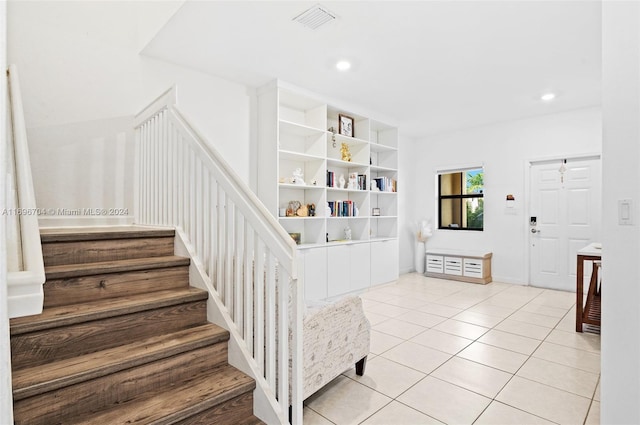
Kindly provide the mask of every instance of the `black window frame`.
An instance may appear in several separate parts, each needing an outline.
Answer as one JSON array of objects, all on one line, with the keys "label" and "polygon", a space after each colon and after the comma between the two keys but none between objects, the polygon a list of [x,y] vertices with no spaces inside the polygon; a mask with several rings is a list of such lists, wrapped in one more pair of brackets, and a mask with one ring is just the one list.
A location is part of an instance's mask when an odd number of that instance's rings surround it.
[{"label": "black window frame", "polygon": [[484,216],[482,222],[482,227],[480,228],[458,227],[442,226],[443,206],[442,201],[450,199],[454,200],[458,199],[462,204],[465,199],[471,199],[478,198],[484,200],[484,185],[481,193],[463,194],[464,185],[465,179],[460,179],[460,194],[452,195],[442,195],[442,176],[450,174],[461,173],[465,174],[470,171],[478,170],[482,170],[483,176],[484,178],[484,167],[479,166],[477,167],[472,167],[464,169],[438,172],[438,229],[447,230],[479,231],[484,231]]}]

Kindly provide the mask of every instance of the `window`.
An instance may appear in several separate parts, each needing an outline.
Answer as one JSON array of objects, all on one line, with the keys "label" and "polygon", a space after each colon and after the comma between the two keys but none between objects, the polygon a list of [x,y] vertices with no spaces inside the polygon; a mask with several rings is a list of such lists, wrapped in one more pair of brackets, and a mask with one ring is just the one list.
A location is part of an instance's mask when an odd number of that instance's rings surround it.
[{"label": "window", "polygon": [[483,230],[483,193],[484,189],[483,174],[483,168],[475,168],[452,172],[438,174],[439,204],[439,229]]}]

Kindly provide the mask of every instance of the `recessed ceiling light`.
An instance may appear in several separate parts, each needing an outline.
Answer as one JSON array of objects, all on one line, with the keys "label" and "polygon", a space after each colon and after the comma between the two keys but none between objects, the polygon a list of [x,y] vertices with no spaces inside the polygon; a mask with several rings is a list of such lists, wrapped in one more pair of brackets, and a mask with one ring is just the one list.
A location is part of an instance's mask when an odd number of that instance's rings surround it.
[{"label": "recessed ceiling light", "polygon": [[544,102],[552,101],[556,97],[555,93],[547,93],[541,96],[541,100],[546,101]]},{"label": "recessed ceiling light", "polygon": [[336,68],[340,71],[346,71],[350,69],[351,67],[351,63],[345,60],[341,60],[336,63]]}]

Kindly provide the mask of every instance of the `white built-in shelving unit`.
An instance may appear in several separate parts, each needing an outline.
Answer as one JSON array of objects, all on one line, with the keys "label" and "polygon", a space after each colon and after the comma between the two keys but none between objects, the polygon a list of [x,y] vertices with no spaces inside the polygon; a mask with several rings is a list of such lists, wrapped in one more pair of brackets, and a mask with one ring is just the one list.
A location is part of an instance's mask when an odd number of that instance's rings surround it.
[{"label": "white built-in shelving unit", "polygon": [[[364,289],[370,286],[391,281],[398,278],[398,199],[397,195],[398,159],[398,128],[327,103],[314,96],[275,82],[258,91],[258,147],[257,151],[258,177],[257,194],[288,233],[300,233],[299,255],[307,299],[322,299]],[[315,204],[315,216],[283,216],[291,201],[297,201],[304,205]],[[338,117],[341,113],[354,119],[354,138],[338,134]],[[351,204],[351,216],[333,216],[328,204],[339,202]],[[360,189],[339,187],[340,175],[347,181],[352,172],[360,179]],[[304,184],[297,184],[291,181],[296,168],[303,172]],[[347,143],[352,161],[343,161],[341,151],[342,143]],[[377,179],[385,179],[384,191],[371,183]],[[329,185],[328,173],[333,173],[334,186]],[[351,240],[346,239],[345,230],[348,226],[351,232]]]}]

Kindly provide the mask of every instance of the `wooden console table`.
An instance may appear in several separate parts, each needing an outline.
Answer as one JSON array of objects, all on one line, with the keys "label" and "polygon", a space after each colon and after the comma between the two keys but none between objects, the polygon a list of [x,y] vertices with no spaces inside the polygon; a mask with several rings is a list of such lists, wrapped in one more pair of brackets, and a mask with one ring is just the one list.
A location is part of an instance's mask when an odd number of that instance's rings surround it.
[{"label": "wooden console table", "polygon": [[[577,251],[576,301],[576,332],[583,332],[583,324],[588,324],[600,326],[600,290],[598,287],[598,274],[599,264],[595,262],[601,261],[601,248],[599,243],[593,243]],[[584,298],[583,290],[584,290],[584,261],[593,261],[593,267],[590,281],[586,304],[583,302]]]}]

